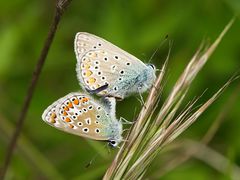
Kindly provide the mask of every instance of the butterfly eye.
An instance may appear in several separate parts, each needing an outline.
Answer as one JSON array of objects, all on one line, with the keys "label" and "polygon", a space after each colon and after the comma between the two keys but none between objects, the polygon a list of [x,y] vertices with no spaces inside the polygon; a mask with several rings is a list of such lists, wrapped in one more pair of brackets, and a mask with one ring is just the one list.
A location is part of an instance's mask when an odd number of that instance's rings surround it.
[{"label": "butterfly eye", "polygon": [[154,71],[156,69],[154,65],[152,64],[148,64],[148,66],[150,66]]},{"label": "butterfly eye", "polygon": [[116,147],[117,145],[116,141],[112,140],[109,140],[109,145],[112,147]]}]

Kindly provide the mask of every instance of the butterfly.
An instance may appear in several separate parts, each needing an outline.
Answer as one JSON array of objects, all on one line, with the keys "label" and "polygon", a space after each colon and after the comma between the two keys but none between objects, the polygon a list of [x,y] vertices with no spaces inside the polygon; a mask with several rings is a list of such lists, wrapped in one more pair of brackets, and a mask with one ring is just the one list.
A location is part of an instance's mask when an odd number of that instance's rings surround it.
[{"label": "butterfly", "polygon": [[114,97],[121,100],[130,95],[138,92],[140,95],[151,87],[154,82],[156,78],[155,74],[156,70],[155,66],[152,64],[145,64],[141,61],[132,55],[121,49],[109,42],[101,38],[91,34],[84,32],[80,32],[76,34],[74,44],[75,52],[77,59],[77,65],[76,69],[79,82],[80,86],[84,89],[91,93],[96,94],[101,96],[105,96]]},{"label": "butterfly", "polygon": [[101,102],[95,100],[90,96],[79,92],[71,93],[59,99],[53,103],[44,111],[42,115],[42,119],[48,124],[58,129],[69,133],[88,138],[92,139],[97,140],[107,141],[111,147],[116,147],[122,140],[122,122],[117,120],[115,116],[115,98],[108,98]]}]

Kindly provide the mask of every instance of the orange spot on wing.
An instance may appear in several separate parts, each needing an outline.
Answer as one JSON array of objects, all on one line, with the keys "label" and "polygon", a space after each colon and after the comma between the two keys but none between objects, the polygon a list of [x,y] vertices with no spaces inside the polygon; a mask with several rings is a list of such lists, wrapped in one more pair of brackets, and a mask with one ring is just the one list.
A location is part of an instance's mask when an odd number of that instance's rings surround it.
[{"label": "orange spot on wing", "polygon": [[80,104],[79,103],[79,100],[77,99],[75,99],[73,103],[76,105]]},{"label": "orange spot on wing", "polygon": [[51,118],[55,118],[54,119],[56,118],[56,114],[54,113],[52,113]]},{"label": "orange spot on wing", "polygon": [[68,115],[66,111],[64,111],[63,114],[65,116],[67,116]]},{"label": "orange spot on wing", "polygon": [[86,73],[86,77],[90,77],[88,76],[92,75],[92,71],[88,70],[84,73]]},{"label": "orange spot on wing", "polygon": [[89,69],[91,66],[89,64],[85,64],[85,69]]},{"label": "orange spot on wing", "polygon": [[82,103],[86,102],[90,99],[86,97],[85,97],[82,99]]},{"label": "orange spot on wing", "polygon": [[96,79],[92,77],[90,78],[89,79],[89,84],[94,84],[96,81]]},{"label": "orange spot on wing", "polygon": [[70,101],[68,105],[69,108],[73,108],[73,105]]},{"label": "orange spot on wing", "polygon": [[70,118],[66,117],[68,118],[65,118],[65,122],[71,122]]},{"label": "orange spot on wing", "polygon": [[69,109],[66,105],[64,108],[65,111],[69,111]]},{"label": "orange spot on wing", "polygon": [[52,123],[56,123],[56,120],[55,119],[51,119],[50,122]]},{"label": "orange spot on wing", "polygon": [[81,64],[81,68],[84,69],[89,69],[91,67],[89,63],[84,62]]},{"label": "orange spot on wing", "polygon": [[74,127],[71,123],[69,126],[70,128],[74,128]]}]

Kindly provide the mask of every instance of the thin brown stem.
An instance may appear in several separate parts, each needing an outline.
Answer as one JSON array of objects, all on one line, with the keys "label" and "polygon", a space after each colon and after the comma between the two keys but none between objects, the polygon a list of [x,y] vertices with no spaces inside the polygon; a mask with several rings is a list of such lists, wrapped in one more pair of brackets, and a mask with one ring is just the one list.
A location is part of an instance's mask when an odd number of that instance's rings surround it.
[{"label": "thin brown stem", "polygon": [[12,158],[13,153],[19,136],[21,132],[26,116],[27,113],[33,96],[34,91],[42,69],[49,51],[51,45],[53,40],[62,15],[67,7],[71,1],[72,0],[57,0],[56,3],[55,14],[46,39],[44,45],[42,49],[33,73],[31,82],[28,88],[26,97],[23,104],[22,109],[17,120],[16,127],[16,128],[13,134],[6,152],[5,160],[3,166],[2,171],[1,169],[0,179],[4,179],[5,176]]}]

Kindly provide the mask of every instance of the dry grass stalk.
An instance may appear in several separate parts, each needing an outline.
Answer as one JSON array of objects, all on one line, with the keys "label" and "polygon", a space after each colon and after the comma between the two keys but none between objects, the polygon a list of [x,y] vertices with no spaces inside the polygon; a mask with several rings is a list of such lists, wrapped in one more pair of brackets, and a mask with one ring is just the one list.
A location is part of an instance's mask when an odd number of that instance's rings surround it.
[{"label": "dry grass stalk", "polygon": [[[191,60],[175,84],[167,99],[166,99],[157,115],[153,116],[159,101],[162,88],[162,83],[166,68],[166,63],[164,64],[160,73],[145,103],[145,105],[142,109],[136,121],[127,137],[127,141],[123,143],[120,149],[111,165],[108,169],[104,177],[105,180],[110,179],[141,179],[144,175],[150,163],[151,163],[162,148],[171,142],[187,129],[191,124],[195,122],[200,115],[213,103],[228,85],[232,82],[233,78],[231,79],[221,88],[206,102],[192,112],[192,108],[198,100],[196,100],[189,104],[185,110],[176,116],[176,113],[185,97],[192,82],[218,45],[225,34],[233,24],[234,20],[231,20],[216,40],[210,47],[203,51],[203,46],[200,47]],[[168,54],[167,61],[169,56]]]},{"label": "dry grass stalk", "polygon": [[[199,153],[200,150],[203,150],[196,147],[187,148],[186,149],[184,141],[179,142],[181,143],[176,142],[170,148],[170,150],[168,146],[168,151],[176,150],[176,153],[171,157],[162,163],[165,166],[163,166],[152,175],[151,176],[152,179],[159,178],[170,172],[191,158],[195,154]],[[227,101],[221,108],[219,111],[220,112],[216,118],[213,122],[213,123],[207,131],[202,139],[197,143],[200,143],[208,148],[207,146],[209,143],[213,138],[218,130],[219,127],[226,118],[231,112],[232,107],[234,106],[240,93],[240,84],[237,85],[237,86],[231,94]],[[240,175],[240,171],[237,173],[235,172],[236,168],[235,167],[232,173]],[[180,148],[184,149],[184,151],[181,151]],[[232,165],[236,167],[238,166],[236,165]]]}]

